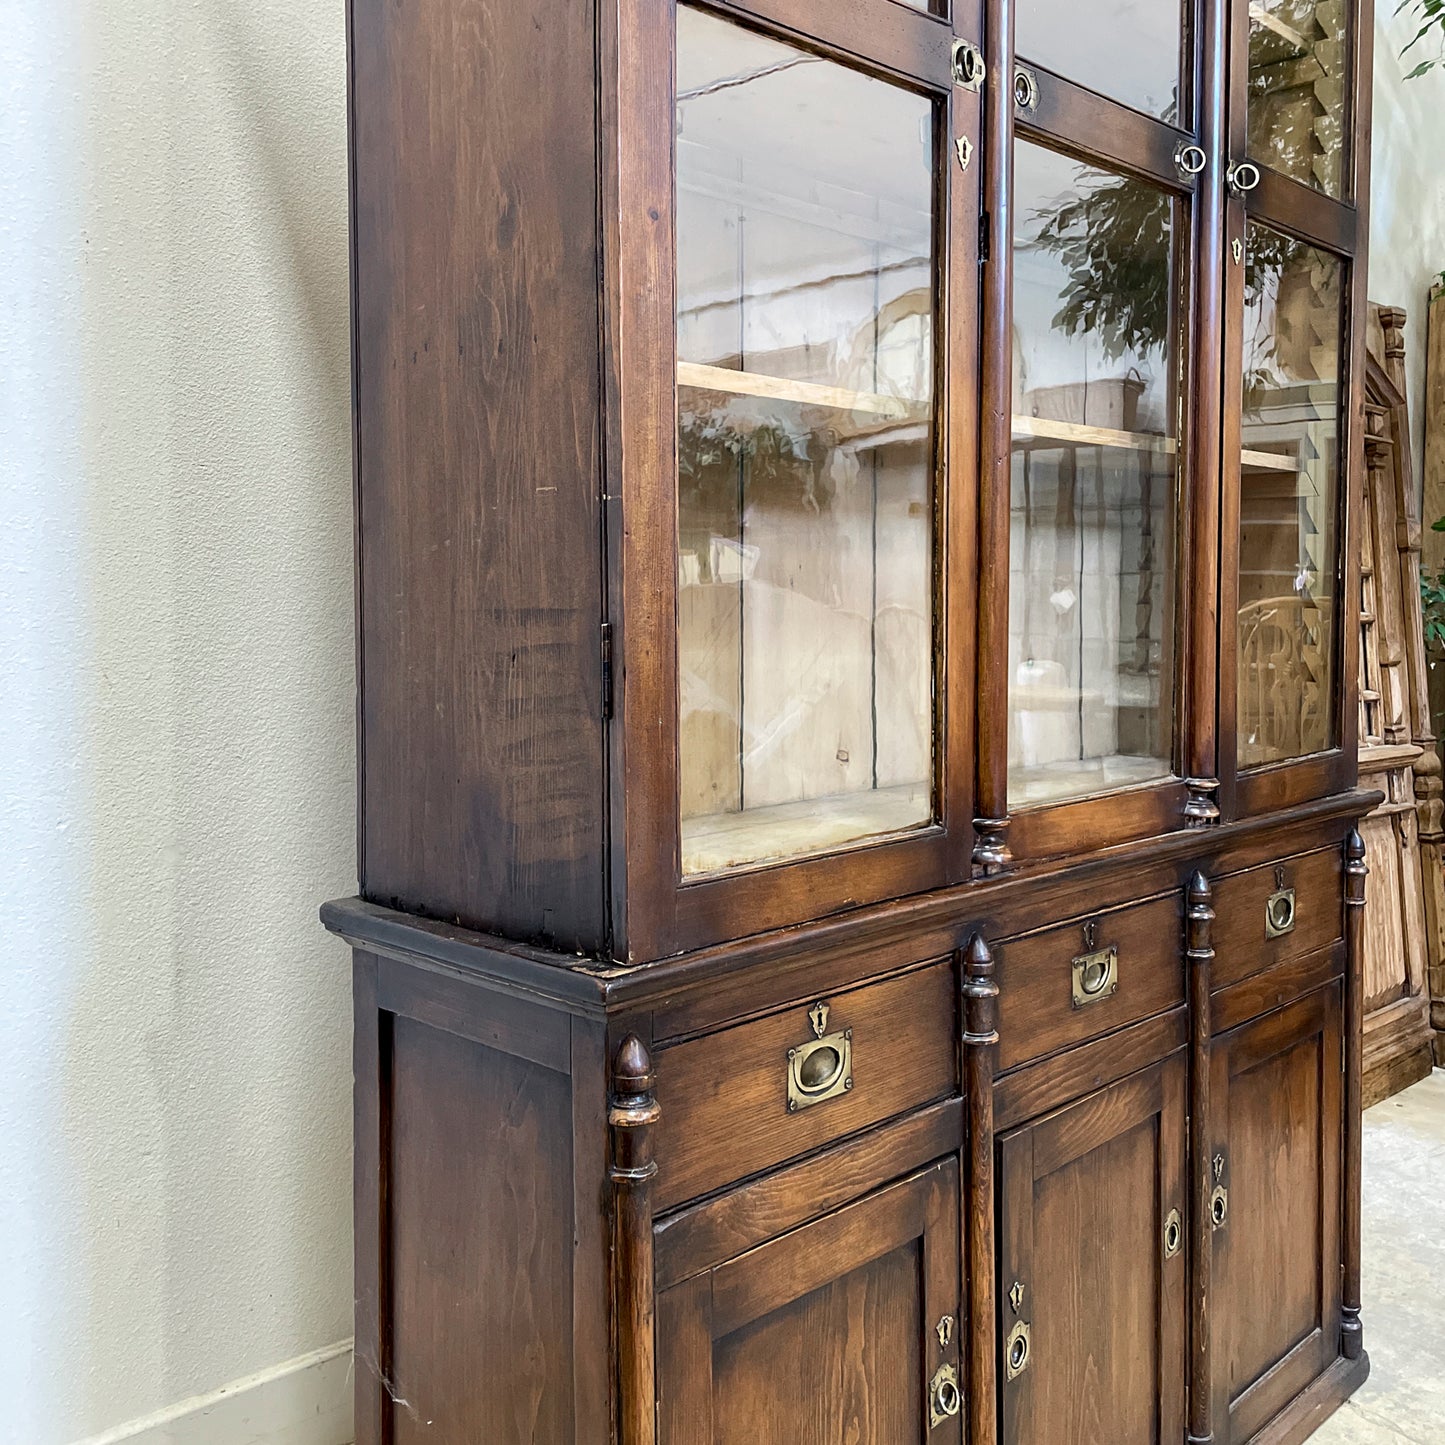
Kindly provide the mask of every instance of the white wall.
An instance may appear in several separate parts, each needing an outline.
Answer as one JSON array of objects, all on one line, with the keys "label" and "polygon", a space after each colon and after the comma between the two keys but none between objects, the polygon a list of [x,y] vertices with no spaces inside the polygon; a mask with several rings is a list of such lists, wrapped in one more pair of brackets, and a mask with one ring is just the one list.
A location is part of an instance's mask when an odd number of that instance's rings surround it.
[{"label": "white wall", "polygon": [[345,955],[315,921],[318,901],[354,890],[353,685],[343,6],[339,0],[0,0],[0,890],[0,1442],[62,1445],[345,1338],[350,1331],[348,982]]},{"label": "white wall", "polygon": [[1371,216],[1370,295],[1373,301],[1405,307],[1409,318],[1406,333],[1408,380],[1417,467],[1422,450],[1426,305],[1431,282],[1445,270],[1445,68],[1407,82],[1404,77],[1418,61],[1439,52],[1439,43],[1428,39],[1402,59],[1401,53],[1420,23],[1409,14],[1397,15],[1396,0],[1378,0],[1376,31],[1372,212]]}]

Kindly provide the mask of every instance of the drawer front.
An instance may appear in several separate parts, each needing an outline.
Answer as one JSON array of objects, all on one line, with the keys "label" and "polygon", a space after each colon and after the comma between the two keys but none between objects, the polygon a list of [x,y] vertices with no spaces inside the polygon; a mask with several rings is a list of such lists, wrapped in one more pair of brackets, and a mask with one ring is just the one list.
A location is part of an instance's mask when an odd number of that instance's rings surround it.
[{"label": "drawer front", "polygon": [[658,1050],[657,1093],[661,1113],[656,1142],[655,1206],[662,1211],[957,1091],[957,992],[953,963],[942,961],[890,979],[816,1000],[698,1039]]},{"label": "drawer front", "polygon": [[1107,912],[1005,943],[996,951],[1000,1018],[999,1068],[1004,1071],[1180,1005],[1185,999],[1181,894]]},{"label": "drawer front", "polygon": [[1341,849],[1330,848],[1221,878],[1215,884],[1215,905],[1213,984],[1216,990],[1282,963],[1324,949],[1342,937],[1343,909],[1343,859]]}]

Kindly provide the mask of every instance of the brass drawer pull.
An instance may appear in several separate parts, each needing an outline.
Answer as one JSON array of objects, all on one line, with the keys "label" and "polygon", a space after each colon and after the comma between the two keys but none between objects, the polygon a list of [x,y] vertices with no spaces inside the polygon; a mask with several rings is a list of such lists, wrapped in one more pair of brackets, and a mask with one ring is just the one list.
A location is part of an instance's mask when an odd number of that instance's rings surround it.
[{"label": "brass drawer pull", "polygon": [[1273,939],[1286,935],[1295,929],[1297,915],[1295,889],[1286,886],[1285,869],[1282,865],[1275,870],[1276,890],[1267,898],[1265,928],[1266,938]]},{"label": "brass drawer pull", "polygon": [[987,71],[983,53],[977,45],[966,39],[955,39],[952,48],[952,69],[955,83],[962,88],[971,91],[979,91],[985,79]]},{"label": "brass drawer pull", "polygon": [[956,1370],[952,1364],[944,1364],[939,1367],[930,1384],[929,1401],[930,1428],[935,1428],[946,1420],[959,1416],[962,1404],[962,1396]]},{"label": "brass drawer pull", "polygon": [[1007,1379],[1012,1382],[1027,1369],[1031,1359],[1031,1336],[1030,1327],[1026,1322],[1020,1321],[1015,1325],[1006,1340],[1005,1360]]},{"label": "brass drawer pull", "polygon": [[1182,1224],[1180,1212],[1177,1208],[1170,1211],[1165,1222],[1163,1236],[1165,1258],[1169,1259],[1178,1255],[1182,1246]]},{"label": "brass drawer pull", "polygon": [[829,1006],[820,1002],[814,1006],[809,1015],[815,1035],[814,1039],[787,1051],[787,1096],[789,1113],[841,1096],[852,1089],[852,1029],[826,1034]]},{"label": "brass drawer pull", "polygon": [[1118,990],[1118,951],[1116,945],[1075,957],[1072,962],[1072,989],[1073,1007],[1077,1009],[1111,996]]},{"label": "brass drawer pull", "polygon": [[1216,1187],[1212,1192],[1210,1204],[1211,1228],[1216,1231],[1226,1226],[1228,1215],[1228,1189],[1222,1185]]}]

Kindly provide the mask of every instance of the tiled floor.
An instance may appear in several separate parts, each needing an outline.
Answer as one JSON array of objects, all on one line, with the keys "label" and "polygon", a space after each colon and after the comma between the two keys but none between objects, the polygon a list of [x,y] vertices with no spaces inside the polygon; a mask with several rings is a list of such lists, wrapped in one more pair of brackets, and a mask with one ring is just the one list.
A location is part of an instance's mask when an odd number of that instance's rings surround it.
[{"label": "tiled floor", "polygon": [[1364,1125],[1362,1302],[1366,1347],[1372,1362],[1371,1377],[1355,1396],[1311,1438],[1311,1445],[1445,1445],[1445,1071],[1436,1070],[1431,1077],[1366,1112]]}]

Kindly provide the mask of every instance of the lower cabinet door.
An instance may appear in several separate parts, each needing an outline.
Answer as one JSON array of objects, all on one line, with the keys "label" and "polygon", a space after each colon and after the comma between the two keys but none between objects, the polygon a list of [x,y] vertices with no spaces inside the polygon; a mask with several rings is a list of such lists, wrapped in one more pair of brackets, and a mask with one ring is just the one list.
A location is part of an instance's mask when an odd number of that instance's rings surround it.
[{"label": "lower cabinet door", "polygon": [[669,1288],[659,1296],[656,1321],[659,1445],[960,1445],[964,1436],[958,1322],[961,1297],[958,1163],[949,1159]]},{"label": "lower cabinet door", "polygon": [[1341,1261],[1342,1022],[1339,986],[1334,985],[1216,1039],[1211,1092],[1217,1143],[1211,1162],[1215,1295],[1216,1439],[1242,1445],[1338,1357],[1340,1351]]},{"label": "lower cabinet door", "polygon": [[1186,1354],[1186,1065],[1179,1054],[1001,1138],[999,1329],[1003,1445],[1173,1445],[1184,1438]]}]

